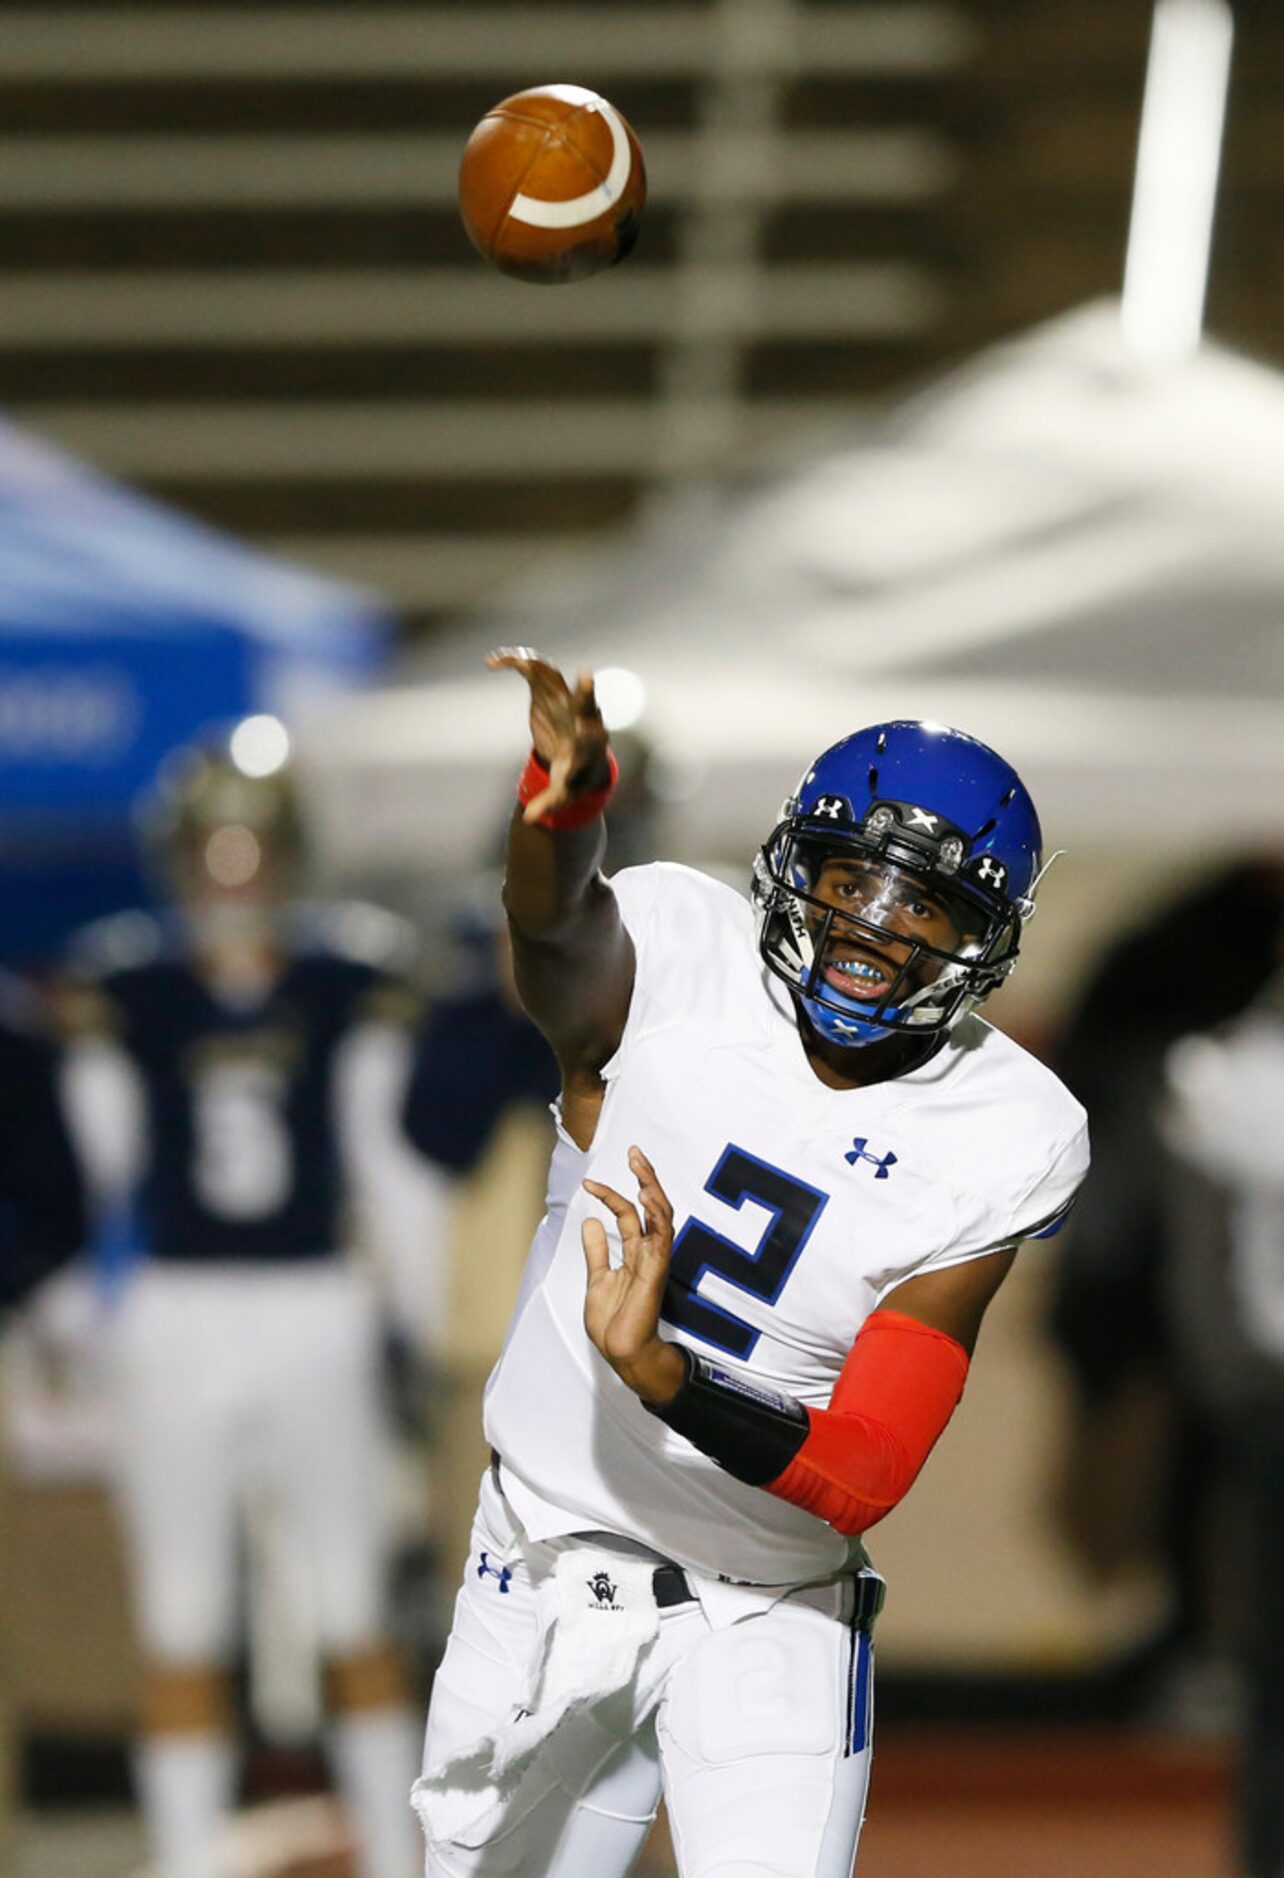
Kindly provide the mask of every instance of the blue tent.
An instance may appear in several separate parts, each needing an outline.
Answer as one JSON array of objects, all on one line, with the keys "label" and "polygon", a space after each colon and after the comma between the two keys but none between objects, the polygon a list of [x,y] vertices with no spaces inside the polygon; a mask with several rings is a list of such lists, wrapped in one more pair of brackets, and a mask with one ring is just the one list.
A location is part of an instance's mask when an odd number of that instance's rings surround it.
[{"label": "blue tent", "polygon": [[0,880],[0,958],[22,958],[46,952],[77,921],[138,896],[130,807],[167,752],[209,724],[268,709],[289,717],[310,694],[356,683],[378,670],[392,638],[392,620],[372,596],[273,560],[107,479],[0,421]]}]

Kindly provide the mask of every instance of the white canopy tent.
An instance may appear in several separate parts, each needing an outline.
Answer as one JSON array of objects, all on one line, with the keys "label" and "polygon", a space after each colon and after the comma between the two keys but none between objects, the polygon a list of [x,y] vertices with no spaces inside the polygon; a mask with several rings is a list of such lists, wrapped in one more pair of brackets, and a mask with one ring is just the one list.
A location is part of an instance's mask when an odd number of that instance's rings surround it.
[{"label": "white canopy tent", "polygon": [[686,799],[680,850],[698,855],[747,854],[809,754],[859,724],[898,714],[947,720],[998,745],[1028,777],[1053,842],[1172,852],[1284,841],[1284,376],[1207,342],[1182,366],[1147,371],[1124,348],[1114,302],[1078,310],[1002,346],[840,441],[824,437],[758,492],[731,502],[685,499],[584,569],[552,572],[500,614],[452,635],[422,661],[414,682],[364,698],[305,728],[332,848],[339,863],[378,848],[386,860],[465,866],[492,833],[522,746],[523,697],[517,683],[481,669],[483,650],[500,641],[532,641],[567,666],[628,666],[647,686],[646,729],[677,768]]}]

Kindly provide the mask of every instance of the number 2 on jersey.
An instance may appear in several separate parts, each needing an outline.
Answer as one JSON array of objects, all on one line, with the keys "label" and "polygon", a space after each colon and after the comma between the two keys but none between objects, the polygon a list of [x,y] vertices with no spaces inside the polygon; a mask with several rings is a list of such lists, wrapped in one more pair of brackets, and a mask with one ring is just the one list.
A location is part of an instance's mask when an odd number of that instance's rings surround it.
[{"label": "number 2 on jersey", "polygon": [[761,1331],[698,1293],[703,1275],[714,1272],[736,1288],[769,1304],[775,1304],[826,1204],[829,1196],[731,1144],[704,1185],[707,1192],[738,1211],[749,1200],[774,1215],[755,1247],[748,1250],[696,1220],[688,1218],[675,1239],[662,1312],[664,1319],[727,1353],[745,1360],[751,1354]]}]

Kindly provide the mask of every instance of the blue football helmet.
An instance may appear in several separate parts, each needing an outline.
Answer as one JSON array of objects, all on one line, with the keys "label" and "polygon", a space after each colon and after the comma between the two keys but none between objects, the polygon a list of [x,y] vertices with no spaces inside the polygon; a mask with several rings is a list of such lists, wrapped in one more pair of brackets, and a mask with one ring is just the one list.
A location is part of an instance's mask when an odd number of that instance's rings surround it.
[{"label": "blue football helmet", "polygon": [[767,966],[792,989],[817,1034],[838,1045],[862,1047],[897,1032],[921,1036],[944,1032],[1006,979],[1016,961],[1022,922],[1032,914],[1041,867],[1041,831],[1034,805],[1016,772],[988,746],[961,732],[925,722],[896,721],[858,731],[824,752],[804,775],[755,863],[753,888],[761,954]]}]

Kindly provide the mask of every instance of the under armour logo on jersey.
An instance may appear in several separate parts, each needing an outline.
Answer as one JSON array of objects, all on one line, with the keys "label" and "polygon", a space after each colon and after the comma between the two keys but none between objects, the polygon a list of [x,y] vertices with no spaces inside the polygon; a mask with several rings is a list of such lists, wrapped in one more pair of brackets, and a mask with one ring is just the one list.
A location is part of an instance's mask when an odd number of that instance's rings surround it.
[{"label": "under armour logo on jersey", "polygon": [[845,819],[847,804],[844,797],[827,795],[818,798],[812,813],[812,819],[824,818],[833,821]]},{"label": "under armour logo on jersey", "polygon": [[488,1553],[484,1551],[480,1555],[480,1562],[477,1569],[478,1577],[493,1576],[499,1580],[499,1590],[501,1594],[507,1594],[512,1576],[511,1568],[504,1566],[496,1567],[490,1563]]},{"label": "under armour logo on jersey", "polygon": [[876,1168],[875,1179],[887,1179],[889,1175],[888,1169],[897,1163],[898,1157],[893,1151],[881,1158],[867,1151],[867,1137],[858,1137],[853,1140],[853,1148],[845,1154],[844,1159],[851,1166],[862,1160],[871,1162]]},{"label": "under armour logo on jersey", "polygon": [[1008,871],[1005,865],[989,856],[984,856],[975,869],[975,876],[981,883],[998,891],[1002,891],[1007,883]]}]

